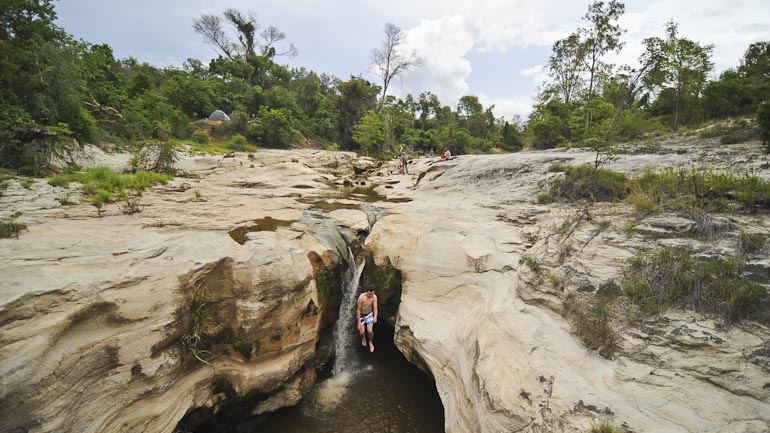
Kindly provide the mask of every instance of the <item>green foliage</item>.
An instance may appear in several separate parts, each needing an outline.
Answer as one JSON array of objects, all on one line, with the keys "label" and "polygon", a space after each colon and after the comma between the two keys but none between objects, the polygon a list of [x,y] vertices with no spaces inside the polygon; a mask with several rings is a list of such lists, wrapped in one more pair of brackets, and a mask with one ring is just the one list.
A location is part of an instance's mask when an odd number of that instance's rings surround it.
[{"label": "green foliage", "polygon": [[700,105],[699,96],[705,86],[708,74],[712,69],[711,54],[713,50],[713,45],[703,45],[684,37],[679,36],[677,24],[671,21],[666,24],[666,39],[654,37],[645,39],[644,43],[649,47],[654,47],[662,54],[652,64],[645,77],[644,82],[649,89],[659,89],[660,93],[652,108],[652,112],[657,115],[668,115],[674,130],[683,124],[698,120]]},{"label": "green foliage", "polygon": [[176,142],[171,140],[162,141],[158,140],[149,140],[141,145],[135,152],[133,157],[129,163],[132,172],[151,171],[156,173],[171,174],[175,173],[174,165],[177,160],[177,155],[175,150]]},{"label": "green foliage", "polygon": [[538,273],[539,273],[541,269],[540,265],[538,261],[534,256],[528,255],[524,255],[522,258],[523,263],[532,270]]},{"label": "green foliage", "polygon": [[112,202],[110,192],[103,190],[97,190],[93,195],[90,202],[93,206],[97,208],[98,215],[101,216],[105,204]]},{"label": "green foliage", "polygon": [[766,152],[770,153],[770,99],[760,104],[756,114],[757,118],[757,122],[759,126],[760,130],[760,138],[766,147]]},{"label": "green foliage", "polygon": [[119,196],[125,196],[127,190],[140,193],[150,186],[161,183],[165,184],[172,176],[152,172],[140,171],[134,174],[120,174],[107,167],[99,167],[83,172],[57,174],[49,177],[48,182],[53,186],[66,186],[73,182],[78,182],[86,195],[91,197],[90,201],[100,212],[104,205],[113,201]]},{"label": "green foliage", "polygon": [[605,420],[597,424],[592,426],[591,429],[586,433],[622,433],[622,431],[611,423]]},{"label": "green foliage", "polygon": [[587,347],[598,352],[598,353],[606,358],[611,358],[617,348],[618,337],[612,326],[611,320],[612,316],[611,309],[606,303],[600,302],[589,304],[582,302],[574,295],[570,295],[564,300],[565,311],[573,326],[576,334]]},{"label": "green foliage", "polygon": [[380,116],[372,110],[369,110],[365,116],[361,120],[353,129],[353,139],[358,143],[363,154],[370,155],[383,152],[384,148],[386,132],[384,123]]},{"label": "green foliage", "polygon": [[196,143],[205,145],[210,143],[211,139],[211,138],[207,132],[203,130],[196,130],[192,133],[191,137],[192,141]]},{"label": "green foliage", "polygon": [[27,225],[23,223],[18,222],[12,219],[5,221],[0,221],[0,239],[13,237],[18,238],[21,232],[27,229]]},{"label": "green foliage", "polygon": [[647,169],[634,179],[630,201],[639,212],[654,212],[662,209],[673,210],[685,210],[698,209],[716,211],[735,209],[754,211],[759,207],[770,207],[770,183],[753,174],[739,174],[692,168],[688,169],[669,168],[661,170]]},{"label": "green foliage", "polygon": [[564,167],[564,176],[556,177],[549,182],[546,194],[543,198],[544,202],[555,201],[566,201],[587,200],[592,202],[603,201],[611,201],[624,198],[628,195],[630,183],[624,174],[605,169],[597,169],[587,164]]},{"label": "green foliage", "polygon": [[555,163],[550,164],[547,169],[548,172],[565,172],[570,165],[568,164],[563,163],[559,162],[555,162]]},{"label": "green foliage", "polygon": [[246,147],[248,143],[247,139],[243,135],[237,134],[232,137],[227,146],[230,149],[234,151],[242,151],[246,150]]},{"label": "green foliage", "polygon": [[756,254],[763,251],[767,243],[767,236],[761,233],[750,233],[742,232],[738,241],[738,250],[740,254],[745,255]]},{"label": "green foliage", "polygon": [[674,306],[689,308],[702,312],[720,315],[730,322],[748,318],[766,320],[770,305],[767,291],[760,285],[749,281],[746,277],[745,265],[736,257],[698,259],[687,249],[665,247],[649,253],[639,252],[632,258],[628,267],[624,271],[624,288],[629,297],[645,311],[655,312]]},{"label": "green foliage", "polygon": [[544,104],[540,104],[536,105],[530,119],[528,127],[534,137],[534,147],[542,149],[552,148],[572,139],[572,135],[568,123],[572,111],[568,105],[556,100],[552,100]]},{"label": "green foliage", "polygon": [[292,142],[294,137],[294,131],[288,116],[283,111],[262,106],[255,120],[249,125],[249,133],[257,142],[266,147],[281,148],[288,148]]}]

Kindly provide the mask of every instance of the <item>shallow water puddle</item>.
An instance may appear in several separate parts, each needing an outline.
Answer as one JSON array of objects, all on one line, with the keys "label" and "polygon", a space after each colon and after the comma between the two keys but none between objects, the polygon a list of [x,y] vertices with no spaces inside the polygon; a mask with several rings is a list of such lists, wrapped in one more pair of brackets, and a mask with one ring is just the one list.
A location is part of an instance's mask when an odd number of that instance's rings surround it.
[{"label": "shallow water puddle", "polygon": [[295,221],[280,220],[267,217],[262,219],[254,220],[254,225],[238,227],[229,231],[228,233],[232,239],[243,246],[247,239],[247,234],[252,232],[267,231],[275,231],[277,228],[290,226]]}]

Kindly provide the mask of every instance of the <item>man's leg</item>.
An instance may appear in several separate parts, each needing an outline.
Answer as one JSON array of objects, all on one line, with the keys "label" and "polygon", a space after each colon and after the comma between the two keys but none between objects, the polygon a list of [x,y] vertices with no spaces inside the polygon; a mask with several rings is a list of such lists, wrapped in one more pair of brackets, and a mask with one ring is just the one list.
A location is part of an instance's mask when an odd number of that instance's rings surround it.
[{"label": "man's leg", "polygon": [[366,336],[365,331],[365,325],[360,321],[359,320],[358,329],[358,330],[362,340],[361,341],[362,346],[367,346]]},{"label": "man's leg", "polygon": [[370,352],[374,352],[373,335],[373,325],[368,323],[367,327],[367,331],[369,338],[369,346]]}]

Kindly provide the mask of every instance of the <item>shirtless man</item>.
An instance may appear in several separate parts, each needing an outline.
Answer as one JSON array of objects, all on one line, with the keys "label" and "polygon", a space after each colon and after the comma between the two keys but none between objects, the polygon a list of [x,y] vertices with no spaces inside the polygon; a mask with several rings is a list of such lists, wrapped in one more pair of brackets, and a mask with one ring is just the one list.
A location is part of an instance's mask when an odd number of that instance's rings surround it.
[{"label": "shirtless man", "polygon": [[361,337],[362,346],[367,346],[366,333],[369,337],[369,342],[368,344],[370,352],[374,352],[373,337],[373,325],[377,322],[378,312],[377,297],[374,293],[375,287],[369,286],[366,291],[359,296],[357,303],[357,309],[356,313],[358,330]]}]

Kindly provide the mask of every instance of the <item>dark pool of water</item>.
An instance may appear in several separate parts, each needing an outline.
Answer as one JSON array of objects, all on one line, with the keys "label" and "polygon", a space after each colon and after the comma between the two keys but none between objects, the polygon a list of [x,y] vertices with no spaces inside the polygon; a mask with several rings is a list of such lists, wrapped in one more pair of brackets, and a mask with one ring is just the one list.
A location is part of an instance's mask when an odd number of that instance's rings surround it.
[{"label": "dark pool of water", "polygon": [[[342,375],[319,382],[311,393],[296,406],[283,409],[258,420],[247,421],[229,430],[235,433],[436,433],[444,433],[443,408],[433,382],[428,376],[406,360],[393,344],[393,329],[384,324],[375,325],[376,352],[372,354],[360,346],[355,349],[350,369]],[[198,433],[211,433],[205,430]]]}]

